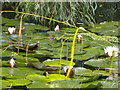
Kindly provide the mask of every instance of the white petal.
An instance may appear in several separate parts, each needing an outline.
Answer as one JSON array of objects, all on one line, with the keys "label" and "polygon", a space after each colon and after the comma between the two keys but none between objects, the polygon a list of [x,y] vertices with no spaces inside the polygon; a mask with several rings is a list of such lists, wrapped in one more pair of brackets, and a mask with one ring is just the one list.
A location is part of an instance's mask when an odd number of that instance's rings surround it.
[{"label": "white petal", "polygon": [[59,25],[57,25],[54,30],[57,31],[59,31],[60,30]]},{"label": "white petal", "polygon": [[80,39],[83,37],[80,35],[77,36],[79,40]]},{"label": "white petal", "polygon": [[10,61],[11,68],[12,67],[14,67],[15,63],[14,59],[12,58]]},{"label": "white petal", "polygon": [[9,27],[8,30],[11,35],[15,30],[15,29],[16,28],[12,27],[13,28]]}]

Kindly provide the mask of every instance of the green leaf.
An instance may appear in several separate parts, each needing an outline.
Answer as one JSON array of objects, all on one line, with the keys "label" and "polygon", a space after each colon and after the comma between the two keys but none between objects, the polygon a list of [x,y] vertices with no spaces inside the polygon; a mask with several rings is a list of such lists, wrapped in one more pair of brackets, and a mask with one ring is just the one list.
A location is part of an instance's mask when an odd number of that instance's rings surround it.
[{"label": "green leaf", "polygon": [[102,88],[118,88],[118,82],[112,81],[99,81],[102,85],[101,89]]},{"label": "green leaf", "polygon": [[55,81],[50,84],[50,87],[53,88],[80,88],[80,83],[76,80],[77,81],[71,80],[64,80],[60,81]]},{"label": "green leaf", "polygon": [[101,70],[94,70],[93,73],[97,75],[97,74],[100,75],[105,76],[109,76],[109,72],[108,72]]},{"label": "green leaf", "polygon": [[0,82],[2,87],[0,88],[10,88],[11,83],[9,81],[5,80],[0,80]]},{"label": "green leaf", "polygon": [[47,76],[47,80],[48,78],[50,82],[58,80],[66,80],[64,79],[70,80],[70,78],[66,78],[64,75],[56,74],[51,74]]},{"label": "green leaf", "polygon": [[40,88],[38,89],[43,88],[49,88],[49,87],[48,83],[45,82],[35,81],[33,82],[29,85],[27,85],[27,88]]},{"label": "green leaf", "polygon": [[49,81],[45,76],[37,74],[31,74],[27,76],[26,75],[26,79],[28,79],[34,81],[45,82],[49,82]]},{"label": "green leaf", "polygon": [[93,74],[91,70],[89,69],[87,69],[82,67],[73,68],[75,69],[75,75],[86,76],[93,76]]},{"label": "green leaf", "polygon": [[84,64],[89,65],[95,67],[108,68],[110,67],[110,64],[107,60],[103,59],[92,59],[90,60],[85,62]]},{"label": "green leaf", "polygon": [[[70,62],[70,61],[65,60],[61,60],[61,64],[59,59],[54,59],[52,60],[47,60],[43,62],[46,66],[52,66],[61,67],[61,65],[65,65],[68,66]],[[74,61],[73,63],[72,61],[72,66],[75,65]]]},{"label": "green leaf", "polygon": [[92,82],[84,83],[80,84],[81,88],[98,88],[102,86],[102,84],[98,81],[94,81]]},{"label": "green leaf", "polygon": [[17,79],[13,81],[13,86],[22,86],[27,85],[31,83],[32,82],[26,79]]},{"label": "green leaf", "polygon": [[41,74],[45,72],[43,71],[37,70],[33,68],[27,68],[29,67],[25,68],[27,67],[14,68],[6,67],[2,67],[2,74],[0,76],[7,78],[24,78],[29,74]]}]

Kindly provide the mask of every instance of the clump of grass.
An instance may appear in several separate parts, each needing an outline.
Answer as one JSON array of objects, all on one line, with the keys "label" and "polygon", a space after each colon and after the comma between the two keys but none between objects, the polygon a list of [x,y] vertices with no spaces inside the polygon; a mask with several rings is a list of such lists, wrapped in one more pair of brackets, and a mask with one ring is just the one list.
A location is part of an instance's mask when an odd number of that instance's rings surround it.
[{"label": "clump of grass", "polygon": [[[95,15],[95,11],[97,7],[96,2],[91,2],[93,1],[88,2],[82,1],[84,2],[19,2],[15,3],[11,2],[4,3],[4,8],[5,6],[7,7],[11,7],[12,10],[17,11],[23,12],[25,13],[29,13],[27,12],[37,15],[44,16],[49,18],[54,19],[61,21],[63,21],[70,24],[75,25],[78,23],[95,23],[94,17]],[[48,20],[41,18],[37,17],[33,17],[27,15],[23,16],[23,18],[25,21],[36,23],[39,23],[43,25],[48,25],[53,24],[53,26],[56,22],[51,21],[53,20]],[[15,18],[19,18],[20,16],[20,14],[17,14],[16,13]]]}]

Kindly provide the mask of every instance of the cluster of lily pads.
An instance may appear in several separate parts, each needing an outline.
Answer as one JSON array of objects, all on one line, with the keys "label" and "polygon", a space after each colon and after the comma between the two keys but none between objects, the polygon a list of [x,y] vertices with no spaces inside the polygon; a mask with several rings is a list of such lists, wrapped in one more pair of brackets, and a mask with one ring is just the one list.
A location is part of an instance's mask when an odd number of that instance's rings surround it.
[{"label": "cluster of lily pads", "polygon": [[[2,24],[1,22],[2,30],[2,35],[1,39],[2,45],[2,49],[0,49],[2,53],[2,64],[0,64],[2,69],[2,74],[0,75],[2,78],[2,88],[15,88],[15,86],[21,87],[24,86],[28,88],[118,88],[117,82],[118,80],[118,64],[115,63],[118,61],[118,54],[119,50],[117,46],[118,42],[118,31],[119,27],[118,22],[106,22],[99,24],[84,26],[82,26],[88,30],[93,33],[87,33],[83,31],[79,30],[75,44],[74,59],[72,63],[73,68],[70,70],[72,70],[72,74],[68,77],[66,77],[67,70],[68,70],[71,58],[71,49],[73,37],[76,30],[75,28],[62,28],[58,25],[56,26],[54,30],[49,30],[49,28],[47,27],[30,23],[23,22],[23,26],[24,28],[22,29],[24,33],[22,33],[21,38],[22,38],[21,45],[18,45],[18,36],[15,30],[19,30],[19,21],[15,20],[13,20],[2,17]],[[111,73],[108,72],[112,69]],[[111,64],[111,58],[113,62]],[[12,30],[14,33],[10,32]]]}]

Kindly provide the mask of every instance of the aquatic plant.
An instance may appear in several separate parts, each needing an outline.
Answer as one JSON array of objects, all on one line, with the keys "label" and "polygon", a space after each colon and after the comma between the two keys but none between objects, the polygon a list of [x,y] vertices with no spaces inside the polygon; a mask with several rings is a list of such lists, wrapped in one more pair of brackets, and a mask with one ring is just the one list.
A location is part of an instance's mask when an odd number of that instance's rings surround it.
[{"label": "aquatic plant", "polygon": [[107,46],[109,47],[104,48],[105,54],[109,56],[110,57],[117,57],[118,55],[118,51],[120,50],[116,47],[112,46]]},{"label": "aquatic plant", "polygon": [[9,62],[10,64],[11,69],[12,68],[16,66],[15,60],[13,58],[9,60],[11,61]]},{"label": "aquatic plant", "polygon": [[9,33],[11,34],[15,33],[15,29],[17,29],[13,27],[9,27],[8,30]]},{"label": "aquatic plant", "polygon": [[58,24],[54,29],[55,32],[60,32],[60,28]]},{"label": "aquatic plant", "polygon": [[[113,63],[113,59],[111,58],[119,56],[118,55],[118,51],[120,50],[116,47],[112,46],[109,46],[105,48],[104,47],[104,51],[106,55],[110,57],[111,63],[110,69],[111,67],[112,69]],[[112,71],[111,68],[109,73],[111,74]]]},{"label": "aquatic plant", "polygon": [[[7,42],[7,45],[3,43],[3,55],[6,56],[12,56],[16,59],[17,65],[18,67],[13,69],[4,67],[4,66],[8,66],[7,62],[2,60],[3,64],[3,76],[1,77],[10,78],[10,82],[4,79],[2,82],[8,84],[4,87],[10,86],[9,83],[13,85],[12,86],[8,88],[11,88],[15,86],[25,86],[29,88],[49,88],[54,87],[58,88],[63,87],[70,88],[68,87],[83,88],[95,87],[99,88],[104,86],[109,83],[109,82],[105,80],[105,83],[101,83],[103,82],[99,80],[99,77],[108,77],[110,74],[106,71],[108,70],[100,70],[100,68],[107,69],[105,68],[110,66],[109,60],[108,59],[104,57],[104,48],[111,45],[116,46],[115,42],[118,42],[118,38],[115,36],[104,36],[105,34],[103,36],[98,34],[87,31],[88,30],[83,27],[79,27],[63,22],[53,19],[37,15],[27,13],[12,11],[1,11],[2,13],[7,12],[12,12],[21,14],[25,15],[29,15],[39,17],[53,21],[59,23],[72,27],[74,28],[61,28],[61,32],[50,31],[48,28],[43,29],[41,26],[28,24],[25,26],[24,24],[26,24],[22,20],[22,24],[27,28],[26,33],[22,38],[23,40],[22,45],[25,46],[25,52],[21,52],[16,54],[9,53],[11,52],[15,52],[13,50],[16,43],[18,43],[18,39],[14,37],[14,38],[10,36],[12,35],[5,34],[7,29],[3,29],[4,33],[6,36],[7,40],[9,39],[10,43]],[[41,46],[33,53],[29,53],[30,46],[35,46],[37,41]],[[82,62],[86,62],[84,64],[88,65],[95,69],[95,70],[88,69],[80,66],[82,64],[75,62],[74,61],[74,60]],[[77,37],[77,35],[81,35],[84,42],[82,43],[76,43]],[[62,72],[64,66],[68,66],[66,73]],[[105,24],[99,24],[99,28],[104,29],[102,28],[106,26],[106,22]],[[110,24],[118,26],[117,22],[112,22],[108,24]],[[53,37],[55,37],[51,39],[48,39],[49,35]],[[114,81],[109,85],[116,85]],[[94,30],[96,23],[92,29],[90,27],[90,30]],[[73,67],[74,65],[78,65],[78,67]],[[46,61],[46,58],[53,58],[51,59],[47,59]],[[114,57],[113,60],[117,60]],[[71,71],[75,73],[71,74]],[[107,25],[111,27],[113,26],[109,25]],[[116,30],[117,28],[113,29]],[[2,27],[5,28],[5,26]],[[19,49],[21,49],[20,46]],[[20,72],[23,71],[23,73]],[[21,21],[22,19],[19,20]],[[82,46],[82,51],[81,49]],[[71,77],[73,76],[74,78]],[[59,79],[57,78],[60,77]]]}]

